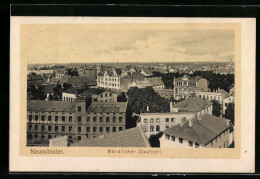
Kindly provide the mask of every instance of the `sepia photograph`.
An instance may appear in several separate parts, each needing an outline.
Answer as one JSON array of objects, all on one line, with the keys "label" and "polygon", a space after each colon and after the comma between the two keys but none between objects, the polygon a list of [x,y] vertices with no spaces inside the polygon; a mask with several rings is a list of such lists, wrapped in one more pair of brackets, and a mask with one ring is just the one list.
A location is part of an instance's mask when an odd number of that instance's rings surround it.
[{"label": "sepia photograph", "polygon": [[[246,42],[254,48],[253,44],[254,36],[245,38],[243,28],[249,29],[252,19],[212,19],[140,18],[99,18],[89,17],[65,18],[51,17],[31,18],[13,17],[13,24],[17,25],[11,37],[17,42],[11,53],[11,60],[14,53],[11,74],[14,86],[10,87],[14,90],[13,100],[18,99],[13,105],[19,113],[10,113],[15,116],[10,131],[15,138],[11,139],[11,143],[16,141],[16,155],[34,158],[48,158],[63,157],[67,162],[69,157],[86,157],[86,161],[92,157],[141,159],[145,158],[182,160],[179,167],[174,171],[204,171],[200,168],[185,168],[185,159],[190,160],[194,159],[189,165],[195,164],[197,159],[203,159],[212,164],[216,159],[224,159],[218,162],[241,160],[241,168],[244,160],[249,161],[244,169],[252,171],[253,143],[244,144],[252,140],[245,140],[254,130],[254,120],[249,115],[247,119],[242,117],[245,104],[248,107],[254,104],[243,101],[244,82],[254,80],[254,76],[242,76],[242,70],[248,69],[248,65],[255,60],[253,56],[248,55],[248,59],[244,58],[244,51],[251,46],[242,46]],[[107,171],[129,171],[112,165]],[[100,166],[94,169],[106,171]],[[239,168],[230,168],[230,171],[235,171]],[[251,155],[247,159],[243,159],[245,155]],[[93,171],[90,166],[85,171]],[[247,100],[253,100],[251,95]],[[219,165],[221,171],[226,171]],[[175,170],[170,168],[165,171]],[[247,64],[242,62],[248,60]],[[34,169],[40,171],[44,169]]]}]

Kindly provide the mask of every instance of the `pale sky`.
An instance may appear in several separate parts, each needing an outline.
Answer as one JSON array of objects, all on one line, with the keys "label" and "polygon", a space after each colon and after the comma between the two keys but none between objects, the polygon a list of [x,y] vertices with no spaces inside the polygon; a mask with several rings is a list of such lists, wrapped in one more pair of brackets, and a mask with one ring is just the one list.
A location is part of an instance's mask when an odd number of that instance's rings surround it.
[{"label": "pale sky", "polygon": [[234,60],[234,47],[235,41],[234,30],[159,30],[151,30],[147,29],[143,30],[127,29],[123,30],[111,29],[95,29],[88,28],[88,25],[70,25],[65,27],[61,25],[33,25],[25,26],[21,30],[21,54],[29,64],[42,63],[88,63],[86,62],[96,63],[109,61],[112,62],[183,62],[187,61],[196,62],[220,62]]}]

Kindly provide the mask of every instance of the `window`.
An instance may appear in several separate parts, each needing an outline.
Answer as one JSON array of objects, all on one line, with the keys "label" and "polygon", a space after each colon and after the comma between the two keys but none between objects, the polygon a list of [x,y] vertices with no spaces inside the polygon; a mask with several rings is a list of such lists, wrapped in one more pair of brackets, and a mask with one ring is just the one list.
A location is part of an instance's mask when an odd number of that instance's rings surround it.
[{"label": "window", "polygon": [[78,127],[78,132],[81,132],[81,127]]},{"label": "window", "polygon": [[78,116],[78,122],[81,122],[81,116]]},{"label": "window", "polygon": [[171,118],[171,122],[175,122],[175,118]]},{"label": "window", "polygon": [[90,122],[90,117],[87,117],[86,120],[86,122]]},{"label": "window", "polygon": [[100,127],[99,130],[102,134],[103,131],[103,127]]},{"label": "window", "polygon": [[44,140],[45,138],[45,136],[43,135],[41,135],[41,139]]},{"label": "window", "polygon": [[34,137],[36,139],[38,139],[38,134],[35,134]]},{"label": "window", "polygon": [[160,131],[160,126],[158,124],[156,127],[156,131]]},{"label": "window", "polygon": [[154,130],[154,126],[150,126],[150,132],[153,132]]},{"label": "window", "polygon": [[170,137],[170,135],[166,134],[165,137],[167,139],[171,138]]},{"label": "window", "polygon": [[72,140],[72,136],[69,136],[69,139]]},{"label": "window", "polygon": [[90,127],[87,127],[86,130],[88,132],[90,132]]},{"label": "window", "polygon": [[48,131],[51,131],[52,130],[52,126],[48,126]]},{"label": "window", "polygon": [[62,116],[62,121],[65,122],[65,116]]},{"label": "window", "polygon": [[182,120],[182,122],[185,122],[186,121],[186,117],[183,117]]},{"label": "window", "polygon": [[147,119],[144,119],[144,123],[147,123]]},{"label": "window", "polygon": [[198,148],[199,146],[199,144],[197,143],[195,143],[195,147]]},{"label": "window", "polygon": [[29,125],[29,130],[33,129],[32,128],[32,125]]},{"label": "window", "polygon": [[112,97],[112,93],[110,93],[110,97]]},{"label": "window", "polygon": [[116,132],[116,127],[113,127],[113,132]]},{"label": "window", "polygon": [[72,131],[72,126],[69,126],[69,131]]},{"label": "window", "polygon": [[72,116],[69,116],[69,122],[72,122]]},{"label": "window", "polygon": [[107,97],[107,93],[106,92],[105,97]]},{"label": "window", "polygon": [[165,122],[169,122],[169,118],[167,118],[166,117]]},{"label": "window", "polygon": [[55,126],[55,130],[57,133],[58,129],[58,126]]},{"label": "window", "polygon": [[51,121],[52,118],[53,117],[49,115],[48,117],[48,121]]},{"label": "window", "polygon": [[119,127],[119,131],[122,131],[124,129],[121,127]]},{"label": "window", "polygon": [[97,122],[97,118],[95,117],[93,117],[93,122]]},{"label": "window", "polygon": [[78,106],[78,112],[81,112],[81,106]]},{"label": "window", "polygon": [[99,121],[102,122],[103,122],[103,117],[99,117]]},{"label": "window", "polygon": [[42,122],[43,121],[45,121],[45,116],[43,114],[41,117]]},{"label": "window", "polygon": [[160,118],[156,118],[156,123],[160,123]]},{"label": "window", "polygon": [[51,139],[52,137],[52,135],[48,135],[48,139]]},{"label": "window", "polygon": [[37,132],[38,128],[38,125],[35,125],[35,129]]},{"label": "window", "polygon": [[99,95],[102,97],[100,98],[103,98],[103,94]]},{"label": "window", "polygon": [[38,115],[35,115],[35,119],[37,122],[38,118]]},{"label": "window", "polygon": [[109,132],[110,131],[110,127],[106,127],[106,132]]},{"label": "window", "polygon": [[171,136],[171,140],[174,141],[175,141],[175,136]]},{"label": "window", "polygon": [[110,118],[108,117],[106,117],[106,122],[110,122]]},{"label": "window", "polygon": [[193,142],[189,141],[189,146],[192,147],[193,146]]},{"label": "window", "polygon": [[93,127],[93,132],[97,132],[97,128],[95,127]]},{"label": "window", "polygon": [[29,134],[28,137],[28,139],[32,139],[32,134]]},{"label": "window", "polygon": [[78,136],[78,141],[81,141],[81,136]]},{"label": "window", "polygon": [[166,125],[166,129],[170,128],[168,127],[170,126]]},{"label": "window", "polygon": [[150,120],[150,123],[154,123],[154,119],[152,117]]},{"label": "window", "polygon": [[179,143],[183,143],[183,138],[179,138]]},{"label": "window", "polygon": [[62,130],[64,133],[65,129],[65,126],[62,126]]},{"label": "window", "polygon": [[29,115],[29,121],[33,120],[32,119],[32,115]]},{"label": "window", "polygon": [[117,122],[116,121],[116,117],[113,117],[113,123]]},{"label": "window", "polygon": [[59,121],[58,120],[58,116],[55,116],[55,122]]}]

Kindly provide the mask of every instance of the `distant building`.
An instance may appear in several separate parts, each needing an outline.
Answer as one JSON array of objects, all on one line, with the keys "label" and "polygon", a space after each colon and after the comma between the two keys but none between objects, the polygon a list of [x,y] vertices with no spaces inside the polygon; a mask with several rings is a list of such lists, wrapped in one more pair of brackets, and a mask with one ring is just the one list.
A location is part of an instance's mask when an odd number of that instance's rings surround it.
[{"label": "distant building", "polygon": [[198,148],[204,147],[209,148],[228,148],[233,141],[233,127],[231,123],[230,125],[230,120],[206,114],[207,115],[202,115],[197,118],[192,119],[185,121],[166,130],[165,130],[163,135],[160,139],[160,148]]},{"label": "distant building", "polygon": [[150,76],[152,76],[153,75],[152,70],[144,69],[142,69],[140,73],[147,77]]},{"label": "distant building", "polygon": [[81,100],[86,98],[90,98],[93,100],[91,101],[97,100],[99,94],[103,93],[106,90],[102,89],[90,88],[85,88],[85,89],[81,87],[75,88],[77,87],[72,87],[62,92],[62,100],[65,101],[70,101]]},{"label": "distant building", "polygon": [[225,90],[221,89],[221,91],[219,88],[219,90],[211,92],[210,90],[209,92],[203,91],[198,91],[197,94],[198,97],[209,100],[212,101],[210,100],[215,100],[219,102],[221,105],[222,103],[222,102],[227,96],[228,98],[228,94]]},{"label": "distant building", "polygon": [[98,137],[83,141],[77,142],[72,144],[71,147],[83,147],[81,146],[88,147],[150,147],[149,141],[148,140],[144,133],[143,129],[139,126],[133,128],[120,131],[113,133],[101,135]]},{"label": "distant building", "polygon": [[212,111],[213,107],[211,102],[207,100],[202,99],[196,96],[192,97],[190,97],[170,107],[170,111],[173,112],[195,112],[197,117],[198,116],[200,115],[207,114],[212,115]]},{"label": "distant building", "polygon": [[236,96],[232,95],[228,97],[223,100],[222,109],[222,114],[224,115],[227,108],[228,104],[233,103],[234,105],[235,101],[235,97]]},{"label": "distant building", "polygon": [[188,97],[196,95],[198,91],[208,91],[208,82],[206,79],[199,77],[190,77],[186,75],[182,76],[184,77],[177,78],[173,80],[173,86],[175,94],[174,95],[174,99],[178,99],[177,100],[184,98],[188,98]]},{"label": "distant building", "polygon": [[155,92],[157,92],[157,94],[161,96],[161,97],[166,99],[170,99],[174,98],[174,90],[172,89],[162,89],[154,88]]},{"label": "distant building", "polygon": [[120,81],[121,76],[122,72],[122,70],[120,69],[106,69],[108,70],[101,71],[98,73],[97,78],[97,85],[98,87],[112,89],[117,90],[121,88]]},{"label": "distant building", "polygon": [[126,90],[125,91],[131,88],[132,87],[144,88],[147,87],[153,87],[155,89],[164,89],[165,87],[165,86],[161,78],[162,77],[150,77],[136,78],[129,76],[128,76],[121,79],[122,85],[122,90]]}]

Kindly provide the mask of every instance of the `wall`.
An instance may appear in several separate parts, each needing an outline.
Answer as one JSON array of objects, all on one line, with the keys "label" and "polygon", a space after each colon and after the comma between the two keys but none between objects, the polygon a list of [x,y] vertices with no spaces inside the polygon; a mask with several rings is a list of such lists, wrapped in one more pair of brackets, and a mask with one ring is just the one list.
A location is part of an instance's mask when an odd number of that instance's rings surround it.
[{"label": "wall", "polygon": [[[171,128],[170,127],[181,123],[183,117],[186,117],[186,120],[197,117],[196,116],[195,113],[189,112],[181,113],[182,112],[178,113],[146,113],[140,114],[141,120],[141,124],[148,138],[152,135],[156,134],[162,131],[164,131],[168,128],[167,127]],[[150,126],[154,126],[154,130],[152,133],[150,130]],[[156,126],[160,126],[160,130],[158,131],[156,131]],[[175,118],[174,122],[171,122],[171,118]],[[150,118],[154,119],[154,121],[152,124]],[[157,122],[156,120],[157,118],[160,119],[160,122]],[[169,118],[169,122],[166,122],[166,118]],[[145,123],[145,119],[147,119],[147,123]],[[144,129],[147,128],[147,130]]]},{"label": "wall", "polygon": [[106,91],[102,93],[97,96],[97,101],[104,102],[117,102],[117,97],[118,95],[114,93]]},{"label": "wall", "polygon": [[230,129],[228,129],[220,135],[216,137],[213,141],[206,145],[205,147],[210,148],[229,148],[227,147],[231,144],[229,139],[230,133]]},{"label": "wall", "polygon": [[202,78],[203,79],[198,80],[197,83],[197,91],[208,91],[208,81],[207,80]]}]

